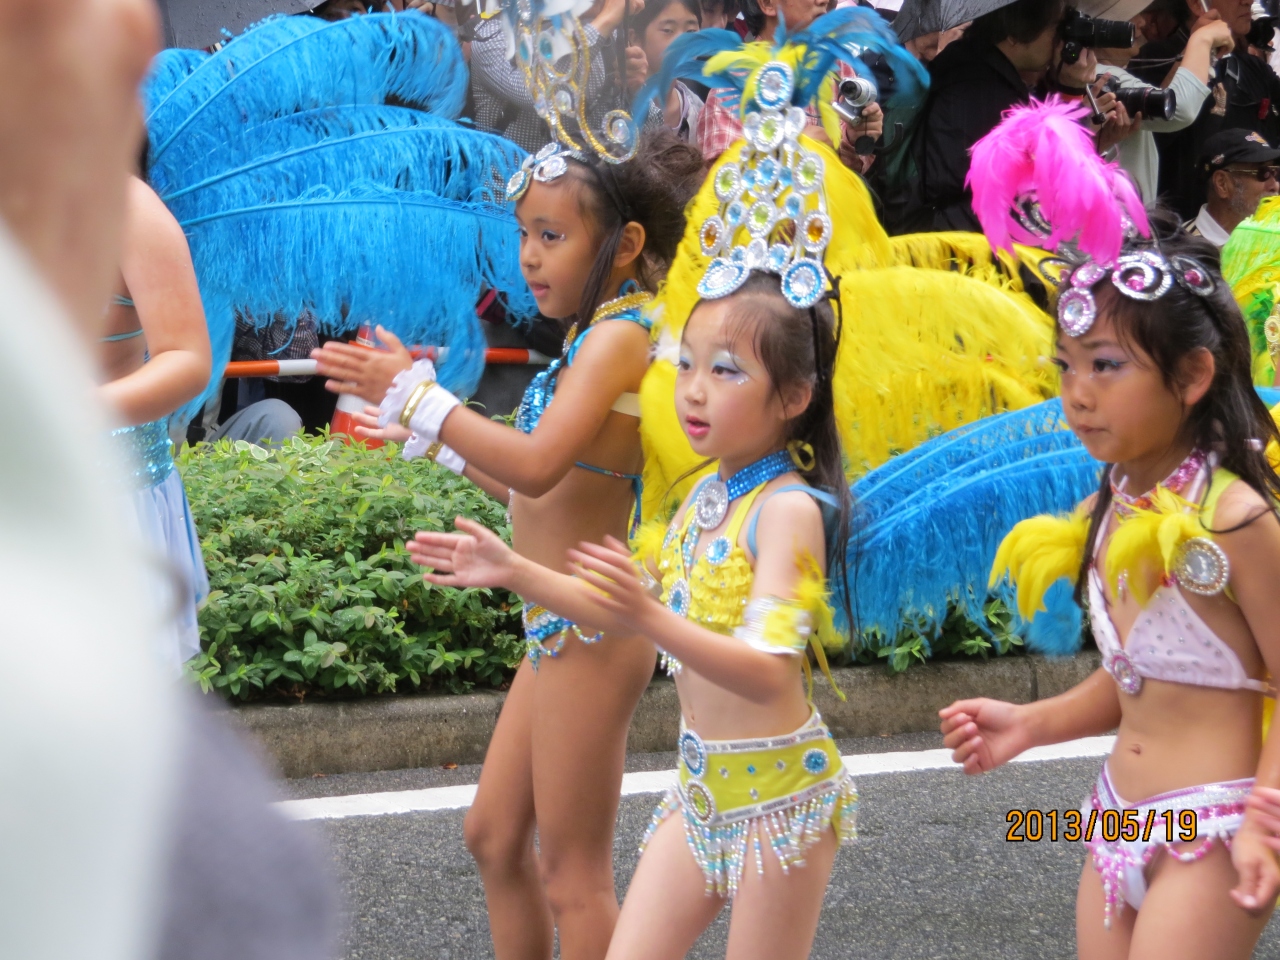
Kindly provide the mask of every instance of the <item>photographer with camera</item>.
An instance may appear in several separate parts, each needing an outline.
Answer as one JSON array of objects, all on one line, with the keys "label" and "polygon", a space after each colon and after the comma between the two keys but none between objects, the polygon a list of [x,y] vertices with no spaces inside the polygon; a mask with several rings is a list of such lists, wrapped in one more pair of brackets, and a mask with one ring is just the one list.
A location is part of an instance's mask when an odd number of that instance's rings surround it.
[{"label": "photographer with camera", "polygon": [[951,44],[930,63],[931,89],[912,136],[914,176],[908,176],[911,193],[902,222],[891,223],[898,232],[961,230],[980,230],[965,183],[968,172],[970,147],[997,125],[1006,109],[1055,92],[1067,97],[1089,98],[1095,120],[1092,127],[1102,151],[1129,134],[1132,124],[1124,109],[1096,77],[1095,47],[1117,42],[1132,45],[1133,28],[1129,23],[1093,19],[1055,0],[1019,0],[976,19],[961,39]]},{"label": "photographer with camera", "polygon": [[[1139,125],[1131,135],[1119,143],[1117,160],[1137,185],[1145,203],[1154,202],[1158,194],[1159,155],[1154,134],[1174,133],[1185,129],[1195,121],[1209,92],[1208,82],[1211,62],[1232,49],[1234,42],[1229,28],[1220,20],[1208,20],[1192,33],[1186,45],[1181,64],[1157,86],[1149,85],[1126,69],[1142,44],[1149,25],[1147,12],[1136,12],[1130,19],[1137,29],[1137,39],[1128,47],[1099,48],[1097,52],[1100,73],[1111,78],[1108,86]],[[1108,16],[1120,16],[1147,0],[1129,0],[1105,11]],[[1086,3],[1084,11],[1101,15],[1104,11],[1092,9]]]},{"label": "photographer with camera", "polygon": [[1267,62],[1248,52],[1248,36],[1252,26],[1251,0],[1161,0],[1148,11],[1151,17],[1177,15],[1182,21],[1168,36],[1155,39],[1143,46],[1129,64],[1128,71],[1146,83],[1161,84],[1181,65],[1189,68],[1196,53],[1189,39],[1209,23],[1220,20],[1232,34],[1233,47],[1215,63],[1206,83],[1211,90],[1193,124],[1175,133],[1158,133],[1155,138],[1159,153],[1159,192],[1184,220],[1195,216],[1204,198],[1196,161],[1208,139],[1219,131],[1235,128],[1254,130],[1271,143],[1280,141],[1280,80]]},{"label": "photographer with camera", "polygon": [[969,149],[996,125],[1007,108],[1028,102],[1032,93],[1024,74],[1039,79],[1051,64],[1064,12],[1063,0],[1017,0],[1013,3],[977,18],[960,39],[949,45],[930,62],[931,89],[916,122],[911,146],[914,175],[904,174],[909,195],[901,222],[891,217],[889,227],[896,232],[980,230],[965,183],[969,167]]}]

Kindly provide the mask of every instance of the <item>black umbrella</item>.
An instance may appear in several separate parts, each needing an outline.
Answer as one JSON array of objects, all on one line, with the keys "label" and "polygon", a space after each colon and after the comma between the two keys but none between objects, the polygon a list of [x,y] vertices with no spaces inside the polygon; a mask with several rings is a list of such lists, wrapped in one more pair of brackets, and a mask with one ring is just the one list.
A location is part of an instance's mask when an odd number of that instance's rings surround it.
[{"label": "black umbrella", "polygon": [[160,0],[159,4],[165,33],[166,46],[198,49],[210,46],[225,39],[224,29],[236,35],[249,25],[273,13],[293,14],[308,10],[319,4],[320,0]]},{"label": "black umbrella", "polygon": [[900,10],[891,25],[903,43],[931,32],[946,30],[973,20],[982,15],[1008,5],[1014,0],[904,0]]}]

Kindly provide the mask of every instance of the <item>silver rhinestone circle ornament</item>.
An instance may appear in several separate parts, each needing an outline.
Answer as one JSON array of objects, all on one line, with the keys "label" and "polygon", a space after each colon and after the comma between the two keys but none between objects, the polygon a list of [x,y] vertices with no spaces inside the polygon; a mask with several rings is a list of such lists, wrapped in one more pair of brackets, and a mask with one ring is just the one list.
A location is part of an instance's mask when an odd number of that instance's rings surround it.
[{"label": "silver rhinestone circle ornament", "polygon": [[1180,586],[1198,595],[1211,596],[1221,593],[1225,588],[1229,580],[1230,567],[1227,555],[1216,543],[1205,537],[1195,537],[1184,543],[1175,562],[1174,571]]}]

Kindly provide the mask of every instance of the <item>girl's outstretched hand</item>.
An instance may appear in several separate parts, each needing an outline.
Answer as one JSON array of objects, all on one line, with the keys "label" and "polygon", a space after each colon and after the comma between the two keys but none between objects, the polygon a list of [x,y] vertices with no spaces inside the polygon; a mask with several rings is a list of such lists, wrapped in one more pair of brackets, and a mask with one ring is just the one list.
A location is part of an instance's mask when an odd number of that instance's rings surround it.
[{"label": "girl's outstretched hand", "polygon": [[412,366],[413,359],[409,351],[393,333],[378,325],[376,332],[379,339],[385,345],[385,349],[374,349],[360,345],[331,341],[311,352],[311,357],[318,362],[318,373],[328,378],[325,384],[327,390],[340,394],[353,394],[373,404],[379,404],[398,373]]},{"label": "girl's outstretched hand", "polygon": [[569,559],[582,579],[601,591],[596,601],[621,622],[637,632],[644,633],[643,620],[658,606],[642,581],[626,544],[611,536],[607,536],[604,545],[582,542],[577,550],[569,550]]},{"label": "girl's outstretched hand", "polygon": [[985,698],[957,701],[939,712],[945,747],[952,750],[953,761],[963,764],[965,774],[977,774],[989,771],[1005,763],[1031,746],[1029,736],[1022,721],[1022,713],[1017,705]]},{"label": "girl's outstretched hand", "polygon": [[[1230,853],[1239,881],[1230,894],[1237,904],[1246,911],[1257,912],[1273,906],[1280,891],[1280,867],[1274,851],[1277,838],[1266,830],[1260,819],[1255,819],[1257,810],[1250,796],[1249,801],[1250,809],[1244,824],[1231,842]],[[1272,794],[1277,794],[1276,790],[1268,790]]]},{"label": "girl's outstretched hand", "polygon": [[381,410],[378,406],[367,405],[362,413],[353,413],[352,417],[357,423],[356,434],[361,437],[401,443],[407,441],[412,434],[410,430],[401,426],[397,423],[392,423],[385,427],[380,427],[378,422]]},{"label": "girl's outstretched hand", "polygon": [[514,574],[516,555],[497,535],[480,524],[462,517],[456,517],[455,526],[461,533],[418,532],[406,545],[413,563],[433,568],[433,572],[424,573],[424,580],[440,585],[458,587],[491,587],[508,586]]}]

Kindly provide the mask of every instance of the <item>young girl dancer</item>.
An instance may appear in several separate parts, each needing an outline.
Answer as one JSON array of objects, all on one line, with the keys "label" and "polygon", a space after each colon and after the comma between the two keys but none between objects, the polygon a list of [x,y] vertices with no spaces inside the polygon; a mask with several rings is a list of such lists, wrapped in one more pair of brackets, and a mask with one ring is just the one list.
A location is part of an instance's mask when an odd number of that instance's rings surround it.
[{"label": "young girl dancer", "polygon": [[[1050,227],[1096,251],[1063,272],[1056,348],[1065,417],[1092,456],[1106,464],[1099,490],[1069,518],[1038,517],[1017,525],[1002,544],[992,576],[1010,572],[1024,616],[1036,611],[1048,586],[1063,575],[1077,581],[1077,598],[1086,600],[1104,668],[1064,695],[1022,706],[982,698],[959,701],[941,711],[944,740],[968,774],[990,771],[1030,747],[1118,729],[1116,744],[1081,812],[1080,826],[1090,853],[1079,883],[1076,937],[1081,958],[1250,956],[1280,889],[1280,875],[1265,822],[1245,804],[1255,787],[1280,787],[1280,744],[1262,739],[1264,697],[1274,696],[1267,678],[1280,670],[1280,529],[1275,510],[1280,481],[1262,451],[1277,429],[1251,385],[1249,338],[1210,245],[1185,235],[1165,216],[1152,216],[1150,239],[1126,230],[1114,196],[1129,199],[1133,222],[1147,227],[1130,185],[1111,180],[1106,199],[1086,219],[1095,232],[1087,241],[1066,206],[1085,211],[1091,203],[1084,188],[1059,202],[1025,191],[1016,204],[1022,227]],[[1089,143],[1055,157],[1044,147],[1054,108],[1036,106],[1004,122],[1009,126],[1031,119],[1037,150],[1023,155],[1037,169],[1024,178],[993,164],[991,176],[1024,192],[1046,169],[1092,169],[1093,182],[1107,184],[1114,168],[1103,167]],[[994,222],[1000,199],[975,182],[975,204],[993,241],[1018,233]],[[1022,152],[1005,128],[987,146],[1011,156]],[[1099,256],[1110,222],[1113,252]],[[991,159],[980,142],[974,165]]]},{"label": "young girl dancer", "polygon": [[657,644],[676,679],[682,707],[679,784],[658,806],[609,951],[610,958],[682,958],[727,902],[734,902],[728,957],[804,958],[810,950],[837,846],[854,837],[857,795],[829,732],[805,695],[801,674],[809,643],[821,658],[819,635],[833,630],[823,575],[828,550],[819,500],[835,506],[847,525],[848,501],[831,393],[836,342],[831,310],[825,301],[805,310],[783,298],[777,278],[754,272],[734,293],[700,303],[683,329],[675,399],[680,421],[696,452],[720,464],[687,498],[670,525],[640,536],[641,575],[624,544],[613,538],[572,552],[579,579],[552,571],[512,552],[491,532],[459,517],[460,534],[420,533],[410,547],[416,561],[436,569],[426,579],[451,586],[502,585],[594,625],[642,634]]},{"label": "young girl dancer", "polygon": [[118,292],[110,306],[98,356],[104,380],[100,392],[124,426],[112,433],[134,471],[134,500],[141,537],[156,553],[161,568],[174,578],[158,575],[156,589],[167,597],[178,591],[175,616],[168,629],[159,633],[165,646],[156,653],[177,673],[182,663],[200,651],[196,607],[208,591],[207,575],[182,481],[173,463],[168,425],[170,414],[199,395],[208,382],[211,366],[210,340],[191,257],[183,231],[156,194],[138,178],[129,179]]},{"label": "young girl dancer", "polygon": [[[396,378],[383,403],[377,430],[372,407],[364,420],[369,436],[406,441],[405,456],[426,454],[511,503],[512,544],[528,560],[561,569],[567,548],[581,541],[625,536],[632,523],[641,463],[636,392],[648,364],[648,324],[641,311],[684,231],[683,208],[703,179],[697,152],[665,133],[645,137],[634,160],[613,167],[551,145],[532,158],[511,185],[521,232],[521,267],[542,313],[567,324],[565,354],[529,385],[513,429],[465,407],[433,381],[431,364],[422,360]],[[502,960],[551,957],[553,930],[566,960],[603,957],[618,913],[611,853],[629,720],[654,671],[654,647],[632,630],[602,632],[575,623],[572,614],[528,601],[523,609],[529,656],[517,672],[486,755],[476,798],[464,823],[466,842],[482,871],[496,955]]]}]

